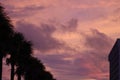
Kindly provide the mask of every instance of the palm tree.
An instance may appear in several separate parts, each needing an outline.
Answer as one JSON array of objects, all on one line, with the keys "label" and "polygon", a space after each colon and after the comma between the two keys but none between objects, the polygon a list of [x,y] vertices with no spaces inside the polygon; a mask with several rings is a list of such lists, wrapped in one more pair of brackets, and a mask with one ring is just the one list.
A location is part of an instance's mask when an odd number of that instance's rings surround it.
[{"label": "palm tree", "polygon": [[11,37],[14,32],[13,31],[13,26],[10,21],[9,17],[7,15],[4,11],[4,9],[1,5],[0,3],[0,80],[2,80],[2,60],[4,56],[8,53],[8,46],[7,46],[9,43],[9,41]]},{"label": "palm tree", "polygon": [[[10,50],[9,55],[10,53],[10,58],[7,58],[6,63],[7,61],[8,66],[10,63],[11,67],[11,80],[15,80],[14,79],[15,72],[17,74],[18,78],[18,80],[21,80],[21,75],[23,75],[24,71],[24,67],[26,63],[26,59],[30,57],[32,53],[32,49],[31,45],[32,45],[30,41],[25,40],[23,35],[20,33],[16,33],[18,32],[14,33],[14,35],[11,40],[10,42],[11,44],[10,43],[11,46],[9,48],[9,52]],[[16,64],[16,72],[14,68]]]},{"label": "palm tree", "polygon": [[[15,72],[17,74],[18,78],[18,80],[21,80],[21,76],[23,75],[25,80],[39,80],[41,79],[46,80],[50,79],[48,80],[56,80],[52,78],[54,77],[49,73],[50,72],[45,71],[45,66],[36,58],[32,57],[32,50],[31,43],[30,41],[26,41],[24,38],[24,36],[20,33],[14,32],[13,27],[13,25],[12,25],[10,20],[6,13],[4,12],[4,8],[3,8],[0,3],[0,80],[2,80],[2,60],[4,56],[5,58],[6,54],[10,54],[10,58],[7,58],[6,62],[11,65],[11,80],[15,80],[14,79]],[[15,64],[16,66],[16,72],[15,69]]]},{"label": "palm tree", "polygon": [[17,63],[16,67],[17,65],[16,73],[18,77],[18,80],[21,80],[21,76],[23,75],[25,71],[25,67],[28,62],[27,63],[28,59],[32,56],[32,45],[30,41],[28,41],[24,40],[21,45],[19,49],[19,51],[16,57],[17,57]]},{"label": "palm tree", "polygon": [[51,73],[47,71],[45,71],[39,76],[38,80],[41,80],[39,79],[44,80],[57,80],[55,79],[54,79]]},{"label": "palm tree", "polygon": [[[32,57],[30,57],[26,60],[25,71],[24,76],[24,80],[38,80],[39,74],[43,72],[44,72],[45,68],[45,67],[40,61],[39,59],[38,61],[38,59],[31,56]],[[40,79],[39,78],[39,80],[40,80]]]},{"label": "palm tree", "polygon": [[[24,36],[20,33],[16,33],[18,32],[14,33],[14,35],[11,40],[10,42],[11,44],[10,43],[11,47],[10,45],[9,50],[10,51],[9,54],[10,54],[10,58],[9,59],[8,57],[6,61],[9,66],[10,63],[11,67],[11,80],[15,80],[14,79],[15,72],[17,74],[18,78],[18,80],[21,80],[21,76],[23,73],[23,68],[25,64],[26,63],[24,63],[26,59],[30,56],[31,56],[32,52],[32,48],[31,45],[32,45],[30,41],[26,41],[24,38]],[[14,68],[14,66],[15,68],[15,64],[17,68],[16,67],[16,72]]]},{"label": "palm tree", "polygon": [[26,67],[25,70],[24,79],[27,80],[57,80],[55,79],[54,79],[51,73],[45,70],[45,66],[41,63],[41,61],[36,58],[32,57],[30,57],[27,61]]},{"label": "palm tree", "polygon": [[20,46],[22,43],[24,39],[23,35],[20,33],[16,33],[18,32],[14,33],[14,34],[11,39],[10,41],[10,45],[9,50],[10,58],[7,58],[6,62],[8,62],[6,63],[11,65],[11,80],[14,80],[14,75],[15,71],[14,66],[16,65],[17,61],[17,57],[16,57],[18,53]]}]

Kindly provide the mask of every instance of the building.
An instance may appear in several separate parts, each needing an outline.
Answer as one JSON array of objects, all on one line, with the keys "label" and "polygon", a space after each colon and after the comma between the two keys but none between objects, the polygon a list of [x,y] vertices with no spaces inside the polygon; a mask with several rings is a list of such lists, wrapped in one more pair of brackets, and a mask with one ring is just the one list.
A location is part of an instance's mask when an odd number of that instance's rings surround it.
[{"label": "building", "polygon": [[117,39],[117,40],[112,49],[109,55],[110,69],[109,67],[110,71],[110,80],[120,80],[120,39]]}]

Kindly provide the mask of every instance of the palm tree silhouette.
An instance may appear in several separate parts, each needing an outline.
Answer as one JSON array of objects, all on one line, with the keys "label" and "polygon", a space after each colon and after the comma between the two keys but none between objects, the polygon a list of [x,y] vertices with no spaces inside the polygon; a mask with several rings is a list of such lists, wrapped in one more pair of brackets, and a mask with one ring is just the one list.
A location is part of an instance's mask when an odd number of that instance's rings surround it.
[{"label": "palm tree silhouette", "polygon": [[26,65],[28,62],[27,63],[28,59],[32,56],[32,49],[31,45],[32,45],[30,41],[28,41],[24,40],[21,45],[19,49],[19,51],[17,57],[17,63],[16,67],[17,65],[16,73],[18,77],[18,80],[21,80],[21,76],[24,74]]},{"label": "palm tree silhouette", "polygon": [[[10,55],[10,58],[7,58],[6,62],[8,63],[6,64],[11,64],[11,80],[14,80],[14,74],[16,73],[18,77],[18,80],[21,80],[21,76],[23,73],[23,68],[25,64],[24,63],[25,60],[30,56],[31,56],[32,52],[32,48],[31,45],[32,45],[30,41],[26,41],[24,38],[24,36],[20,33],[16,33],[18,32],[14,33],[14,35],[11,40],[10,53],[11,57]],[[15,72],[15,69],[14,68],[15,64],[17,68]]]},{"label": "palm tree silhouette", "polygon": [[49,72],[45,70],[45,66],[44,66],[42,62],[41,64],[41,61],[34,57],[30,57],[27,62],[26,68],[25,69],[24,80],[55,80],[50,72]]},{"label": "palm tree silhouette", "polygon": [[[25,72],[24,77],[25,80],[38,80],[39,74],[40,73],[44,72],[45,68],[45,67],[40,61],[39,59],[38,61],[38,59],[31,56],[31,57],[28,58],[27,61],[25,68]],[[39,80],[40,80],[40,79],[39,78]]]},{"label": "palm tree silhouette", "polygon": [[1,5],[0,3],[0,80],[2,80],[2,60],[5,55],[6,57],[6,55],[9,51],[8,50],[8,46],[7,46],[9,43],[9,41],[14,32],[13,31],[13,26],[10,21],[9,17],[7,15],[4,11],[4,9]]},{"label": "palm tree silhouette", "polygon": [[9,50],[10,58],[6,58],[8,59],[6,60],[7,64],[10,64],[11,66],[11,80],[14,80],[14,75],[15,71],[14,66],[16,65],[17,61],[17,56],[19,52],[20,45],[21,45],[24,39],[23,35],[20,33],[16,33],[18,32],[14,33],[14,34],[11,39],[10,41],[10,45]]},{"label": "palm tree silhouette", "polygon": [[[46,71],[45,68],[45,67],[41,61],[34,57],[33,57],[32,53],[33,49],[32,51],[32,45],[30,41],[25,40],[24,36],[20,33],[14,31],[13,26],[11,23],[10,19],[9,18],[5,12],[4,13],[4,8],[3,8],[0,3],[0,80],[2,80],[2,61],[3,57],[5,57],[8,53],[10,56],[10,57],[6,59],[7,64],[10,64],[11,66],[11,80],[14,80],[14,75],[16,74],[18,78],[18,80],[21,80],[21,76],[25,77],[24,78],[24,80],[41,80],[39,79],[44,80],[55,80],[50,72]],[[15,67],[16,65],[16,69],[15,71]]]},{"label": "palm tree silhouette", "polygon": [[55,79],[54,79],[51,73],[47,71],[44,71],[41,75],[41,77],[40,75],[38,79],[41,80],[39,79],[44,80],[57,80]]}]

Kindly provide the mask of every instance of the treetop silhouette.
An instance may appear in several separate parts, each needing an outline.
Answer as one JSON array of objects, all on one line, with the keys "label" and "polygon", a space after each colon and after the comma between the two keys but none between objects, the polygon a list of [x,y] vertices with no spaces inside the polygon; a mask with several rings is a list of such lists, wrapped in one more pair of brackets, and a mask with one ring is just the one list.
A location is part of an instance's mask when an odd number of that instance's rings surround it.
[{"label": "treetop silhouette", "polygon": [[4,9],[0,4],[0,80],[2,80],[2,60],[5,55],[6,57],[6,55],[9,51],[8,50],[8,46],[7,46],[9,43],[9,41],[14,32],[13,29],[13,25],[12,25],[10,20],[6,13],[5,14]]},{"label": "treetop silhouette", "polygon": [[[2,60],[4,56],[6,59],[6,63],[11,66],[11,74],[10,76],[11,80],[14,80],[15,73],[17,76],[18,80],[21,80],[21,76],[22,78],[23,76],[24,80],[55,80],[50,72],[46,71],[45,67],[41,61],[34,57],[33,57],[32,53],[33,55],[33,50],[31,41],[26,40],[23,35],[24,34],[14,31],[14,28],[12,24],[11,25],[11,21],[10,19],[5,12],[3,7],[1,5],[0,3],[0,80],[2,80]],[[10,55],[10,57],[8,58],[6,58],[6,55]]]}]

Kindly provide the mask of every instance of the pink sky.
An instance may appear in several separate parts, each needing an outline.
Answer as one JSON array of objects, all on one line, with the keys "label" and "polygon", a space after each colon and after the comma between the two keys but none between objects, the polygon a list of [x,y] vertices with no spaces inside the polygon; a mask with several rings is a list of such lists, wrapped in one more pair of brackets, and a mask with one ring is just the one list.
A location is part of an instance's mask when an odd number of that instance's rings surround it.
[{"label": "pink sky", "polygon": [[[15,0],[0,0],[2,4],[3,4],[15,27],[15,30],[22,32],[27,39],[32,41],[34,45],[34,56],[38,57],[45,64],[47,68],[54,76],[57,80],[109,80],[109,70],[108,55],[117,37],[118,38],[119,38],[120,32],[120,5],[119,7],[120,1],[118,0],[21,0],[23,1]],[[4,76],[7,80],[8,76],[4,72]]]}]

